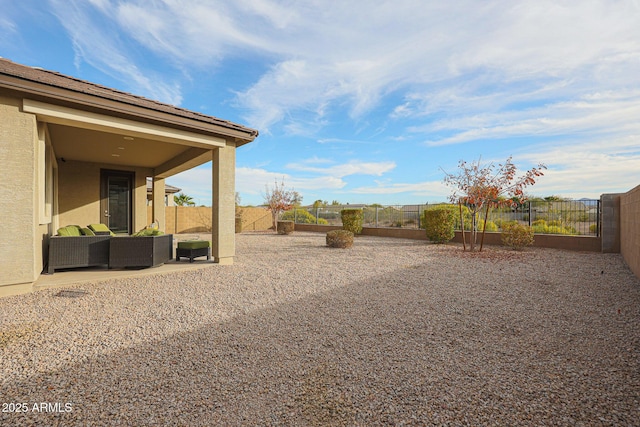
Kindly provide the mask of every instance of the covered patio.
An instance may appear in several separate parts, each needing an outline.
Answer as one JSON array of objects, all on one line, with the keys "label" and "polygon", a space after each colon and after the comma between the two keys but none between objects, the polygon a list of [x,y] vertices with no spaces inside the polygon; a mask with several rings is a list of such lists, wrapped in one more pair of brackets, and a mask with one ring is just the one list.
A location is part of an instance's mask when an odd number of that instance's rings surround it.
[{"label": "covered patio", "polygon": [[[22,192],[8,235],[0,247],[1,268],[9,273],[0,279],[0,287],[12,285],[17,293],[28,291],[46,266],[49,236],[55,235],[59,227],[70,225],[104,224],[117,234],[128,235],[147,227],[147,178],[151,178],[153,219],[161,231],[165,231],[165,178],[208,162],[212,163],[211,181],[201,183],[212,187],[211,253],[216,263],[232,264],[235,251],[235,149],[257,138],[258,131],[234,123],[147,99],[50,71],[24,66],[0,58],[0,135],[6,155],[13,160],[4,164],[0,174],[3,182],[2,197],[7,200],[10,188],[19,188]],[[15,293],[5,288],[0,290],[0,295]]]},{"label": "covered patio", "polygon": [[[185,260],[176,261],[175,256],[170,261],[156,267],[139,269],[110,269],[105,266],[97,266],[78,269],[66,269],[59,271],[52,275],[44,274],[39,277],[33,284],[33,290],[37,291],[49,289],[63,288],[71,286],[82,286],[83,284],[101,281],[132,279],[148,276],[163,275],[175,273],[182,273],[207,268],[211,268],[214,264],[214,260],[207,260],[203,257],[199,258],[192,263]],[[175,247],[179,241],[210,239],[210,234],[203,233],[181,234],[175,239],[173,244],[175,253]]]}]

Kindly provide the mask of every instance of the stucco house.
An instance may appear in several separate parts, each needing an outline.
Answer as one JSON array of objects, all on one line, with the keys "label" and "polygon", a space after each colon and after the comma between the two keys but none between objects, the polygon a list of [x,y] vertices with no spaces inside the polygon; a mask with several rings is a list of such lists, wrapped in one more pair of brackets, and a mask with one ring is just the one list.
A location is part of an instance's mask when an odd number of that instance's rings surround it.
[{"label": "stucco house", "polygon": [[241,125],[105,87],[55,72],[22,65],[0,58],[0,199],[5,202],[0,214],[2,233],[0,237],[0,295],[28,292],[46,266],[49,237],[60,227],[73,224],[84,226],[95,223],[104,223],[117,233],[130,234],[147,226],[147,177],[152,178],[153,216],[162,231],[165,227],[165,178],[212,160],[212,254],[216,263],[231,264],[235,253],[235,149],[252,141],[259,135],[257,131]]},{"label": "stucco house", "polygon": [[[182,191],[182,189],[165,183],[165,195],[164,200],[165,206],[175,206],[174,195]],[[153,180],[151,177],[147,177],[147,183],[146,181],[147,191],[147,205],[152,207],[153,201]]]}]

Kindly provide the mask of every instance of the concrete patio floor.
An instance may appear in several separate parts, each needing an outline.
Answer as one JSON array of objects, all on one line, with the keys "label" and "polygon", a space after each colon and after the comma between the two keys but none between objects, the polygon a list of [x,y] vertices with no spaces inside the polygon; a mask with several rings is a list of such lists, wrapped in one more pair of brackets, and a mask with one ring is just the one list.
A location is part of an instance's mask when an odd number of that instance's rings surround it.
[{"label": "concrete patio floor", "polygon": [[93,282],[114,279],[132,278],[150,275],[194,270],[211,267],[217,264],[210,260],[203,258],[200,260],[195,260],[191,263],[183,259],[177,263],[174,259],[162,265],[156,267],[140,269],[109,269],[106,267],[93,267],[63,270],[50,275],[43,274],[33,285],[33,291],[52,288],[67,286],[89,282]]},{"label": "concrete patio floor", "polygon": [[33,285],[33,291],[67,286],[89,282],[93,282],[114,279],[132,278],[150,275],[194,270],[210,267],[217,264],[212,259],[207,261],[205,257],[196,258],[192,264],[185,257],[178,261],[175,260],[175,251],[178,242],[190,240],[210,240],[212,235],[203,233],[201,234],[186,234],[174,235],[174,239],[173,258],[168,262],[162,265],[156,267],[139,269],[109,269],[105,266],[69,269],[65,269],[57,271],[53,274],[42,274]]}]

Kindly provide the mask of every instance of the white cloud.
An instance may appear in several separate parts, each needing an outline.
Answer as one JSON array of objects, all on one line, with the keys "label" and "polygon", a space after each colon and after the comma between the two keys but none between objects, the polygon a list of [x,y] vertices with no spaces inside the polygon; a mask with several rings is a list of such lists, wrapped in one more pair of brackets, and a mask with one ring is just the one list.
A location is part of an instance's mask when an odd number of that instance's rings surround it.
[{"label": "white cloud", "polygon": [[[380,176],[396,167],[393,162],[364,162],[356,161],[335,165],[325,168],[316,166],[332,162],[332,160],[313,157],[296,164],[286,165],[285,169],[308,172],[310,176],[295,176],[288,173],[276,172],[262,168],[240,166],[236,168],[236,191],[240,193],[242,197],[250,199],[254,204],[259,202],[264,194],[267,186],[272,187],[275,182],[284,182],[285,186],[300,192],[304,198],[305,191],[313,192],[320,190],[331,192],[343,189],[347,184],[345,177],[359,174]],[[181,188],[199,203],[211,204],[211,163],[186,171],[171,177],[167,181],[172,185]]]},{"label": "white cloud", "polygon": [[[528,151],[515,148],[519,156],[549,163],[547,175],[532,189],[546,193],[582,185],[598,191],[606,184],[617,188],[636,179],[640,108],[640,42],[640,3],[632,0],[597,0],[577,3],[542,0],[535,2],[514,2],[507,0],[441,2],[416,0],[369,0],[365,11],[358,2],[305,1],[247,0],[213,4],[207,0],[178,1],[50,0],[54,12],[72,38],[79,66],[83,60],[119,80],[134,92],[175,104],[182,103],[181,88],[170,75],[178,70],[187,76],[195,69],[215,70],[230,58],[254,58],[265,71],[243,88],[234,87],[234,106],[243,111],[248,122],[266,135],[270,129],[313,138],[323,143],[369,144],[364,136],[360,142],[336,127],[336,135],[317,132],[343,117],[367,124],[377,119],[365,116],[392,97],[396,104],[385,107],[388,121],[408,132],[393,131],[397,141],[423,140],[432,146],[482,142],[483,149],[491,153],[490,142],[515,138],[551,141],[555,146],[538,144]],[[395,162],[346,163],[306,162],[288,164],[291,172],[304,172],[303,179],[287,173],[284,178],[298,189],[349,189],[346,177],[358,174],[376,176],[395,170]],[[282,174],[259,168],[238,168],[238,191],[257,195]],[[359,190],[411,194],[414,184],[379,183]],[[136,58],[138,51],[152,51],[172,71],[155,71]]]},{"label": "white cloud", "polygon": [[[352,118],[359,118],[378,105],[387,94],[399,90],[432,94],[431,107],[451,105],[446,99],[453,97],[456,108],[468,103],[474,112],[504,96],[502,89],[507,85],[511,93],[528,95],[541,91],[550,96],[546,86],[561,84],[568,89],[558,95],[583,93],[586,81],[596,82],[590,91],[636,84],[639,63],[640,7],[637,2],[598,0],[577,4],[545,0],[525,3],[497,0],[482,3],[466,0],[445,4],[436,1],[402,0],[393,2],[370,0],[364,11],[361,4],[352,2],[327,3],[319,0],[302,2],[251,0],[213,4],[205,0],[148,2],[140,0],[126,2],[51,0],[57,15],[74,39],[80,57],[99,68],[128,76],[147,93],[172,103],[180,102],[180,88],[159,78],[147,79],[149,69],[139,70],[135,64],[135,51],[112,34],[116,28],[188,74],[190,66],[215,67],[227,57],[255,55],[273,64],[252,86],[237,92],[238,106],[249,111],[246,116],[248,123],[266,133],[274,123],[289,122],[289,129],[297,130],[298,111],[323,117],[329,107],[345,107]],[[402,117],[418,112],[408,93],[408,101],[395,109],[393,117]]]},{"label": "white cloud", "polygon": [[334,191],[343,188],[346,184],[341,178],[332,176],[322,176],[305,178],[303,177],[294,177],[288,174],[269,171],[261,168],[239,167],[236,170],[236,190],[243,197],[248,195],[253,204],[261,203],[262,199],[267,187],[272,188],[277,181],[279,183],[284,182],[286,188],[292,188],[300,193],[304,197],[306,191],[321,190]]},{"label": "white cloud", "polygon": [[[266,31],[264,36],[273,38],[275,50],[282,58],[260,81],[239,96],[240,103],[254,109],[250,120],[264,126],[283,119],[289,108],[310,108],[314,105],[348,102],[352,117],[358,117],[376,105],[385,93],[398,88],[423,85],[427,92],[445,82],[464,85],[467,91],[458,103],[467,102],[484,104],[501,96],[499,88],[506,84],[513,90],[522,85],[527,94],[538,91],[547,92],[547,85],[557,86],[557,82],[580,93],[584,77],[599,77],[598,86],[607,87],[613,83],[606,78],[612,71],[620,75],[615,84],[633,83],[637,74],[639,29],[636,24],[640,15],[637,5],[626,3],[617,7],[603,0],[572,7],[549,1],[524,4],[496,1],[479,6],[475,3],[459,2],[442,7],[435,3],[396,1],[393,8],[374,1],[363,15],[359,4],[318,10],[319,2],[299,9],[299,21],[307,30],[305,34],[297,33],[297,27],[287,28],[296,36],[286,45],[277,34]],[[305,74],[292,74],[287,65],[292,59],[305,65]],[[405,113],[402,106],[394,111],[397,116]],[[291,100],[292,91],[298,96]],[[281,114],[273,114],[273,107]]]},{"label": "white cloud", "polygon": [[452,132],[452,136],[428,141],[427,144],[433,146],[455,144],[484,139],[503,139],[512,137],[533,136],[571,135],[583,133],[600,134],[640,133],[640,122],[634,119],[640,115],[640,91],[633,90],[625,92],[589,93],[573,101],[563,101],[538,107],[527,108],[516,111],[510,111],[462,116],[450,119],[437,120],[427,125],[410,127],[409,131],[415,133],[436,134],[443,131]]},{"label": "white cloud", "polygon": [[640,177],[640,134],[633,136],[598,138],[570,143],[564,142],[550,141],[546,144],[539,144],[534,147],[528,147],[527,151],[519,152],[517,159],[532,163],[544,163],[548,168],[540,179],[529,191],[539,195],[559,195],[576,198],[584,197],[597,198],[603,193],[624,192],[636,186]]},{"label": "white cloud", "polygon": [[309,166],[308,162],[298,163],[291,163],[286,165],[287,169],[306,172],[319,173],[327,176],[341,178],[351,175],[371,175],[380,176],[389,171],[393,170],[396,166],[395,162],[390,161],[380,162],[373,162],[351,161],[350,162],[326,167]]},{"label": "white cloud", "polygon": [[405,194],[411,197],[420,197],[429,198],[430,202],[439,201],[445,201],[450,193],[450,189],[444,185],[441,181],[426,181],[415,183],[392,183],[376,182],[377,186],[368,186],[356,188],[350,191],[356,194],[380,195],[399,194]]},{"label": "white cloud", "polygon": [[5,17],[0,17],[0,32],[5,33],[9,33],[13,34],[17,33],[17,29],[15,23]]},{"label": "white cloud", "polygon": [[95,10],[83,2],[71,0],[50,0],[54,13],[71,37],[76,55],[76,66],[80,67],[81,62],[85,61],[94,67],[111,76],[122,83],[126,89],[140,95],[178,106],[182,101],[180,86],[175,83],[165,82],[158,72],[147,69],[143,70],[138,67],[134,58],[120,37],[113,37],[119,31],[114,22],[109,20],[110,16],[113,12],[108,1],[95,1],[91,3],[97,8]]}]

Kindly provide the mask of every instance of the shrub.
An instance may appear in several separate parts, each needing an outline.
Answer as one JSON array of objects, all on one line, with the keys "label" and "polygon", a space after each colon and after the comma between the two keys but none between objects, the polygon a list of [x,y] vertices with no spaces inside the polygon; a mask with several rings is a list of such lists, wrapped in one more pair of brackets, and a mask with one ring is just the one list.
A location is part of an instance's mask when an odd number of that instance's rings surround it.
[{"label": "shrub", "polygon": [[577,234],[577,232],[573,227],[553,226],[549,226],[547,230],[548,235],[549,234],[561,234],[566,235]]},{"label": "shrub", "polygon": [[538,219],[534,221],[533,221],[531,225],[534,227],[538,226],[541,227],[546,227],[547,225],[547,221],[544,219]]},{"label": "shrub", "polygon": [[343,230],[349,231],[355,235],[362,233],[363,215],[363,211],[360,209],[343,209],[341,212],[341,217],[343,226]]},{"label": "shrub", "polygon": [[277,230],[278,234],[291,234],[294,230],[294,222],[292,221],[278,221],[277,224]]},{"label": "shrub", "polygon": [[503,226],[502,241],[503,245],[513,248],[515,250],[520,250],[527,246],[533,245],[534,239],[534,232],[533,228],[526,225],[522,225],[517,223],[505,223]]},{"label": "shrub", "polygon": [[589,227],[589,229],[590,233],[595,234],[597,233],[598,229],[598,228],[597,224],[591,224]]},{"label": "shrub", "polygon": [[445,243],[451,240],[455,235],[454,229],[455,223],[455,208],[451,207],[441,207],[433,209],[425,210],[423,214],[423,222],[426,232],[427,238],[435,243]]},{"label": "shrub", "polygon": [[545,225],[535,225],[532,227],[535,233],[542,234],[555,234],[570,235],[574,235],[578,233],[574,227],[566,226],[548,225],[544,224]]},{"label": "shrub", "polygon": [[[488,232],[493,232],[498,231],[498,226],[493,221],[489,220],[488,220],[486,224],[486,228],[485,231]],[[484,223],[484,219],[480,219],[479,218],[477,227],[480,232],[483,230]]]},{"label": "shrub", "polygon": [[316,221],[316,217],[304,209],[297,208],[297,209],[287,211],[282,214],[281,219],[284,220],[294,221],[300,224],[319,224],[324,225],[328,224],[327,220],[319,217]]},{"label": "shrub", "polygon": [[[444,208],[453,210],[455,219],[455,223],[454,230],[461,230],[462,228],[460,216],[460,207],[456,205],[450,205],[446,206],[442,206],[438,208]],[[467,206],[462,206],[462,213],[464,224],[464,230],[471,230],[472,222],[470,210]]]},{"label": "shrub", "polygon": [[345,230],[333,230],[326,233],[326,242],[327,246],[337,248],[348,248],[352,247],[354,239],[354,235],[351,231]]},{"label": "shrub", "polygon": [[534,232],[534,233],[543,234],[548,234],[549,231],[549,227],[545,224],[543,225],[533,225],[532,228]]}]

